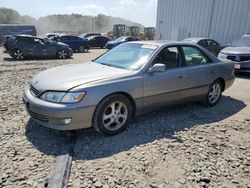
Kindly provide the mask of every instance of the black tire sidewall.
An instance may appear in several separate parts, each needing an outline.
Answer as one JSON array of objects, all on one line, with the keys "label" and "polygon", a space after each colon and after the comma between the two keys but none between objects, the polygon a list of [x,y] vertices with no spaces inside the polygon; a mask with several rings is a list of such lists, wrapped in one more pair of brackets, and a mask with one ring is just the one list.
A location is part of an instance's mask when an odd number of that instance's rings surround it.
[{"label": "black tire sidewall", "polygon": [[[93,125],[97,132],[101,133],[103,135],[108,136],[112,136],[120,133],[124,131],[127,127],[132,117],[132,107],[131,103],[128,98],[124,96],[119,94],[115,94],[107,97],[100,102],[97,107],[94,114]],[[102,122],[102,118],[104,111],[109,104],[116,101],[120,101],[122,102],[126,105],[128,112],[128,116],[126,121],[122,127],[114,131],[111,131],[105,128]]]},{"label": "black tire sidewall", "polygon": [[[210,107],[215,106],[220,100],[222,93],[222,85],[220,81],[218,80],[214,82],[212,82],[214,83],[210,85],[208,92],[206,97],[205,104]],[[211,87],[215,84],[217,84],[215,83],[219,84],[220,88],[220,93],[219,97],[215,103],[211,103],[209,100],[209,94]]]},{"label": "black tire sidewall", "polygon": [[[82,53],[84,53],[86,49],[84,46],[80,46],[79,48],[79,52]],[[82,47],[83,50],[81,50]]]}]

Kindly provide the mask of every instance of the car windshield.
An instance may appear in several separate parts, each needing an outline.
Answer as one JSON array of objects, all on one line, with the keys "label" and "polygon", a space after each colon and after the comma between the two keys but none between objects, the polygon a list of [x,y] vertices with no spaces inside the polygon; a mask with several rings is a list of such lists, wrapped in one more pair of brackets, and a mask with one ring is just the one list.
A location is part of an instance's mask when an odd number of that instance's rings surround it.
[{"label": "car windshield", "polygon": [[120,37],[115,40],[117,42],[124,42],[125,41],[127,37]]},{"label": "car windshield", "polygon": [[238,47],[250,47],[250,37],[242,37],[238,40],[236,41],[231,45]]},{"label": "car windshield", "polygon": [[125,43],[121,45],[120,45],[113,49],[109,51],[100,57],[95,60],[96,63],[103,64],[109,66],[117,67],[119,68],[133,70],[137,70],[141,68],[142,66],[146,64],[149,58],[152,54],[158,47],[159,46],[153,45],[137,44]]}]

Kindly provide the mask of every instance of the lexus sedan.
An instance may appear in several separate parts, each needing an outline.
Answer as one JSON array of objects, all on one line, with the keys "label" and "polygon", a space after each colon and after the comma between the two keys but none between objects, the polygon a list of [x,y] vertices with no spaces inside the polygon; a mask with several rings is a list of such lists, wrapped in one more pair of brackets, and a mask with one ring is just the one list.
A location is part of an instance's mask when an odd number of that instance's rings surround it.
[{"label": "lexus sedan", "polygon": [[212,39],[204,38],[187,38],[182,41],[188,42],[192,42],[200,45],[205,48],[216,56],[217,56],[222,49],[226,47],[225,46],[216,41]]},{"label": "lexus sedan", "polygon": [[235,72],[238,73],[250,73],[250,34],[246,34],[239,39],[234,42],[231,46],[224,49],[219,53],[218,58],[223,61],[231,61],[235,63]]},{"label": "lexus sedan", "polygon": [[5,52],[10,54],[10,56],[17,60],[22,60],[29,57],[34,58],[51,58],[53,57],[63,59],[71,57],[73,53],[72,49],[67,45],[63,43],[48,40],[28,35],[19,35],[15,37],[13,36],[8,36],[4,42]]},{"label": "lexus sedan", "polygon": [[138,37],[130,36],[123,36],[116,39],[117,40],[107,42],[105,47],[108,49],[112,49],[112,48],[117,46],[125,42],[135,41],[139,41],[140,39]]},{"label": "lexus sedan", "polygon": [[179,42],[172,42],[137,41],[122,44],[90,62],[80,64],[66,65],[46,70],[35,76],[25,90],[23,99],[27,110],[30,115],[37,123],[53,129],[65,130],[69,130],[93,127],[101,134],[111,136],[119,133],[125,130],[130,120],[134,117],[173,103],[180,103],[188,101],[199,101],[208,106],[214,106],[219,102],[222,92],[232,85],[235,77],[234,72],[234,64],[231,62],[221,62],[209,52],[198,45],[194,44]]}]

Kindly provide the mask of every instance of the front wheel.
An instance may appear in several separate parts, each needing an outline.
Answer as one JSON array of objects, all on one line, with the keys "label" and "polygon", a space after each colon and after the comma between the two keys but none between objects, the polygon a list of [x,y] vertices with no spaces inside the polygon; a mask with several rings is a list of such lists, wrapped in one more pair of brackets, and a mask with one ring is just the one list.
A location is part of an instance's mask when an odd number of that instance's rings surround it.
[{"label": "front wheel", "polygon": [[112,136],[122,132],[127,128],[128,123],[132,117],[132,107],[130,101],[125,96],[118,94],[114,95],[112,95],[106,98],[102,101],[100,103],[97,107],[94,114],[93,122],[93,126],[97,132],[98,132],[106,136]]},{"label": "front wheel", "polygon": [[221,82],[217,80],[218,81],[216,81],[209,87],[209,91],[208,92],[205,100],[204,103],[206,106],[210,106],[211,107],[215,105],[219,102],[222,92],[222,86]]},{"label": "front wheel", "polygon": [[57,53],[57,57],[60,59],[66,59],[68,57],[68,53],[64,50],[59,50]]},{"label": "front wheel", "polygon": [[23,52],[20,50],[19,49],[15,49],[12,53],[11,56],[16,60],[23,60],[24,58]]}]

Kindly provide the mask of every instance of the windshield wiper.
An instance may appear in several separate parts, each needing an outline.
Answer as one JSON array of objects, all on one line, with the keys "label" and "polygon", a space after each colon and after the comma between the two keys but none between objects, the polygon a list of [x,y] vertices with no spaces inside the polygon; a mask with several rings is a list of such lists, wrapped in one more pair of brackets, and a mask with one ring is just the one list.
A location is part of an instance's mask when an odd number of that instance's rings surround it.
[{"label": "windshield wiper", "polygon": [[106,66],[114,67],[112,65],[104,63],[98,63]]}]

